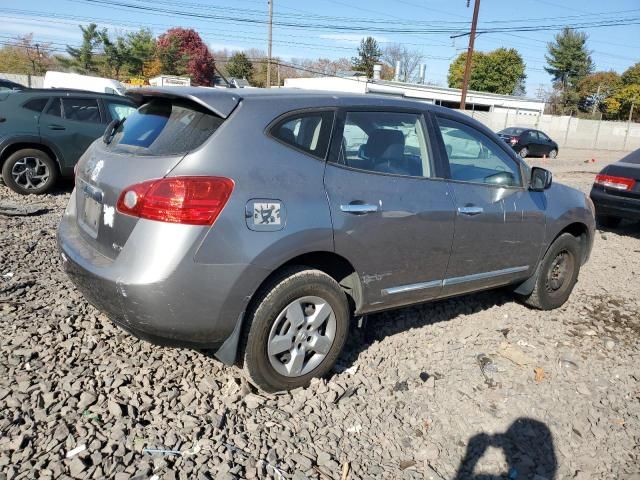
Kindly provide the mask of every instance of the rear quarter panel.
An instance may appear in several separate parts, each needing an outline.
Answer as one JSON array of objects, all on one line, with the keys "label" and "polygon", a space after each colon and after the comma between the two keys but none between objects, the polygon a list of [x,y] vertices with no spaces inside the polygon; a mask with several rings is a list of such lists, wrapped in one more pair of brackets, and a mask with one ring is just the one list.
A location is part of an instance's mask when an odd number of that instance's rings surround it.
[{"label": "rear quarter panel", "polygon": [[[235,183],[233,192],[226,206],[202,242],[194,258],[195,262],[202,264],[253,264],[268,273],[294,257],[305,253],[319,251],[333,251],[333,232],[328,204],[323,184],[324,162],[280,143],[265,134],[265,129],[274,118],[288,110],[293,110],[297,107],[277,104],[272,100],[253,99],[249,101],[243,101],[203,147],[187,156],[169,175],[211,175],[231,178]],[[256,199],[280,202],[284,211],[283,228],[273,231],[253,231],[247,226],[246,209]],[[253,283],[255,289],[264,279],[256,278]]]}]

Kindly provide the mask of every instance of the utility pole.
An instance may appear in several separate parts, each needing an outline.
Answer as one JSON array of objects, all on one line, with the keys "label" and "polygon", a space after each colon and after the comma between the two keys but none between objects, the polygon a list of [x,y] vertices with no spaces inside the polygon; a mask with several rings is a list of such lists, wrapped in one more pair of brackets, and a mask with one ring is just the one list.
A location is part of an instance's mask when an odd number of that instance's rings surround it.
[{"label": "utility pole", "polygon": [[596,109],[599,105],[600,101],[600,96],[601,84],[599,84],[597,88],[597,91],[594,98],[592,112],[592,116],[595,116]]},{"label": "utility pole", "polygon": [[267,73],[267,79],[266,77],[267,88],[271,88],[271,73],[272,51],[272,29],[273,7],[273,0],[268,0],[269,10],[268,36],[268,50]]},{"label": "utility pole", "polygon": [[475,0],[472,22],[469,43],[465,65],[465,68],[461,96],[460,107],[461,111],[466,109],[466,99],[471,71],[475,37],[480,4],[480,0]]}]

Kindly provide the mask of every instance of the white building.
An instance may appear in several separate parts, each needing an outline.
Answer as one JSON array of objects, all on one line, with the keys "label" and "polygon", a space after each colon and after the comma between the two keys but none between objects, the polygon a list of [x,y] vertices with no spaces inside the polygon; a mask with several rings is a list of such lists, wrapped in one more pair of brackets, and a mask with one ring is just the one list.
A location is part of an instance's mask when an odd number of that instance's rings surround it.
[{"label": "white building", "polygon": [[159,87],[166,86],[191,86],[191,81],[189,77],[184,77],[164,75],[162,75],[149,79],[149,85]]},{"label": "white building", "polygon": [[[293,78],[285,79],[284,87],[355,93],[371,93],[395,95],[453,108],[459,108],[461,89],[440,87],[422,84],[415,84],[391,81],[373,80],[362,77],[318,77],[316,78]],[[544,112],[544,101],[532,98],[469,91],[466,98],[467,110],[484,111],[516,111],[520,114],[538,115]]]}]

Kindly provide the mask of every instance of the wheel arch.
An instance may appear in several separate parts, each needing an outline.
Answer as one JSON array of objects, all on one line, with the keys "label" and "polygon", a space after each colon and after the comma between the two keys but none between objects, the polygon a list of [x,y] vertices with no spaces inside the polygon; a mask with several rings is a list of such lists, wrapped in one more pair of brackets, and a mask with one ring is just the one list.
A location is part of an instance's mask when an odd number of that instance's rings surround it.
[{"label": "wheel arch", "polygon": [[245,314],[252,309],[255,301],[263,292],[265,288],[273,278],[281,274],[284,270],[296,266],[302,266],[322,271],[337,281],[347,296],[351,313],[357,312],[362,307],[364,300],[362,286],[360,279],[353,265],[345,258],[335,252],[327,251],[313,251],[297,255],[284,262],[263,279],[253,292],[245,310],[239,318],[233,331],[220,348],[215,352],[215,356],[225,364],[231,365],[237,362],[238,352],[242,347],[240,342],[244,329],[249,327]]},{"label": "wheel arch", "polygon": [[581,222],[574,222],[565,226],[560,230],[556,234],[548,244],[543,254],[539,259],[534,274],[528,279],[517,287],[514,292],[521,295],[528,295],[532,293],[536,283],[538,276],[541,263],[553,243],[564,233],[569,233],[578,239],[580,243],[582,256],[581,261],[581,266],[588,260],[589,252],[589,246],[591,241],[589,229],[587,225]]},{"label": "wheel arch", "polygon": [[48,155],[55,163],[58,169],[58,173],[62,173],[59,156],[53,148],[40,141],[35,140],[21,139],[8,144],[2,150],[0,154],[0,169],[4,163],[11,155],[20,150],[27,149],[32,149],[39,150]]}]

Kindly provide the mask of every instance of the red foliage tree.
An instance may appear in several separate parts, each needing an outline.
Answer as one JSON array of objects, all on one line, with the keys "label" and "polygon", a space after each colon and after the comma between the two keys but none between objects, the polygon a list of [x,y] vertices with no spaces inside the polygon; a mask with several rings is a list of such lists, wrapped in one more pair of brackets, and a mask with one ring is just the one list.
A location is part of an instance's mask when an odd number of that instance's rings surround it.
[{"label": "red foliage tree", "polygon": [[162,65],[163,74],[182,75],[188,74],[191,78],[192,85],[210,85],[214,74],[214,59],[198,33],[194,30],[177,27],[170,29],[159,37],[157,43],[158,57]]}]

